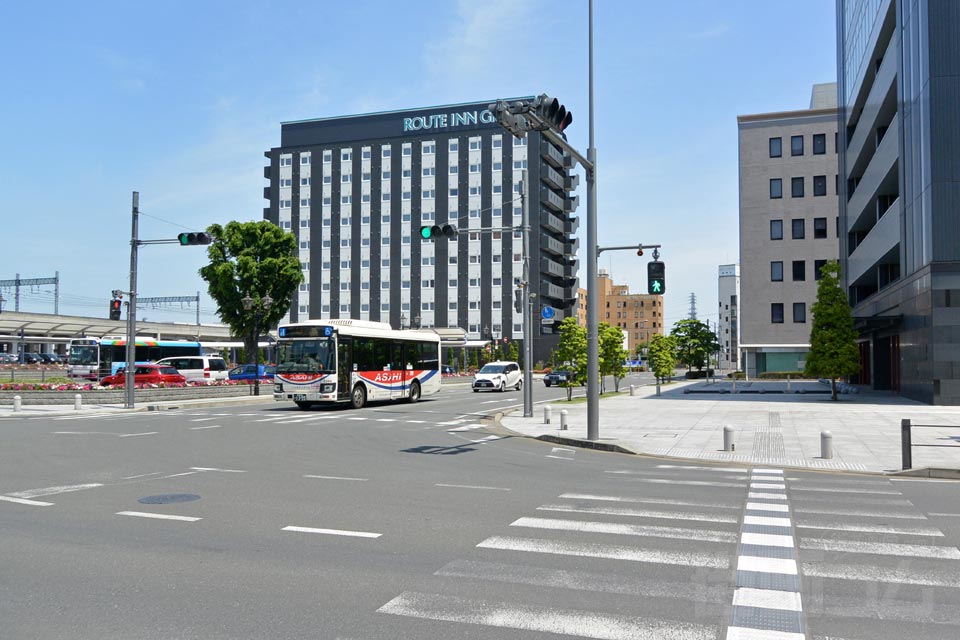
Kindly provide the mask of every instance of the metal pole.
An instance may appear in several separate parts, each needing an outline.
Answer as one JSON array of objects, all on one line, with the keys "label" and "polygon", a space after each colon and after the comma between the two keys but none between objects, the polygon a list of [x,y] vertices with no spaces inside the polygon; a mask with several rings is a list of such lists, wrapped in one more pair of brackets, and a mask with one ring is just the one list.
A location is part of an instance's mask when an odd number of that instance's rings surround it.
[{"label": "metal pole", "polygon": [[912,458],[911,423],[911,419],[901,419],[901,437],[902,459],[902,470],[912,469]]},{"label": "metal pole", "polygon": [[125,382],[125,408],[131,409],[135,407],[135,396],[134,392],[136,319],[137,256],[139,243],[138,234],[139,192],[134,191],[132,195],[132,225],[131,244],[129,298],[128,307]]},{"label": "metal pole", "polygon": [[593,52],[593,0],[589,0],[588,38],[589,60],[589,145],[587,156],[592,167],[586,170],[587,190],[587,302],[587,364],[588,368],[587,385],[587,440],[599,440],[599,356],[598,333],[599,317],[597,283],[598,255],[596,181],[596,155],[594,131],[594,75]]},{"label": "metal pole", "polygon": [[254,326],[254,340],[253,344],[254,348],[254,362],[255,366],[254,373],[255,377],[254,396],[260,396],[259,363],[259,349],[258,345],[259,339],[259,325],[261,314],[257,309],[254,316],[255,323]]},{"label": "metal pole", "polygon": [[59,279],[59,271],[55,271],[55,304],[54,315],[59,315],[59,300],[60,296]]},{"label": "metal pole", "polygon": [[533,301],[529,295],[532,290],[530,262],[530,231],[528,187],[528,171],[524,168],[521,172],[521,197],[523,240],[523,278],[525,285],[522,291],[523,295],[522,314],[524,349],[524,417],[533,417],[532,381],[533,347]]}]

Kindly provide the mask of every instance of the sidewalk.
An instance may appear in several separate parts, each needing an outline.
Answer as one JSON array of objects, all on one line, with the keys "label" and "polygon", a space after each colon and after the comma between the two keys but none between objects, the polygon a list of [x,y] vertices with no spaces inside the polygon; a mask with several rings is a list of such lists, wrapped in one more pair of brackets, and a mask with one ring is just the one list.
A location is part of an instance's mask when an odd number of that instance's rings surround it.
[{"label": "sidewalk", "polygon": [[[901,472],[901,419],[908,418],[915,424],[956,425],[951,428],[913,428],[913,474],[960,478],[960,448],[917,446],[931,444],[960,445],[960,407],[932,406],[878,392],[840,395],[837,402],[832,401],[825,385],[815,382],[793,382],[787,394],[787,382],[738,383],[735,395],[730,381],[714,383],[684,382],[661,386],[661,396],[656,398],[654,386],[636,387],[634,397],[628,394],[600,399],[599,441],[586,440],[586,403],[559,401],[535,404],[532,418],[524,418],[520,410],[503,415],[500,425],[518,434],[571,445],[690,460],[770,465],[827,470],[882,473]],[[825,431],[832,433],[833,459],[821,459],[821,433]],[[734,451],[723,451],[723,427],[732,426]],[[560,431],[560,410],[566,409],[568,430]],[[544,406],[552,406],[552,424],[544,424]]]}]

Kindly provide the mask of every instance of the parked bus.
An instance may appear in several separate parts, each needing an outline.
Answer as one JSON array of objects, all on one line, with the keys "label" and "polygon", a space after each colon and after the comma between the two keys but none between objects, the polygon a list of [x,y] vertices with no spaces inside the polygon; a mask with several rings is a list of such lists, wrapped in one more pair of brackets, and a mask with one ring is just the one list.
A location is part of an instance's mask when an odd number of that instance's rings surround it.
[{"label": "parked bus", "polygon": [[277,363],[274,381],[274,399],[278,401],[293,401],[302,409],[308,409],[317,404],[349,403],[353,408],[361,408],[369,401],[400,399],[416,402],[422,397],[438,392],[441,386],[440,363],[440,335],[428,330],[394,330],[386,323],[346,319],[329,319],[282,325],[278,328]]},{"label": "parked bus", "polygon": [[[95,382],[115,373],[126,365],[126,338],[80,338],[71,340],[68,349],[67,374],[69,378],[84,379]],[[138,337],[135,342],[135,364],[146,364],[166,357],[192,355],[202,355],[202,347],[200,342],[156,340]]]}]

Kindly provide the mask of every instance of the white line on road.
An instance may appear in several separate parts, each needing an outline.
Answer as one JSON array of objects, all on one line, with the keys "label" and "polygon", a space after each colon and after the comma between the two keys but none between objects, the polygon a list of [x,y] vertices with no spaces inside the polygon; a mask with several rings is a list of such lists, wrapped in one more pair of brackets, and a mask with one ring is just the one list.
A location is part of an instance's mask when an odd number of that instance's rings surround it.
[{"label": "white line on road", "polygon": [[[730,626],[727,630],[725,640],[805,640],[806,635],[801,633],[785,632],[766,629],[760,629]],[[838,637],[831,640],[841,640]]]},{"label": "white line on road", "polygon": [[873,494],[880,495],[902,495],[900,491],[892,490],[866,489],[837,487],[804,487],[792,486],[792,491],[797,492],[812,492],[835,493]]},{"label": "white line on road", "polygon": [[36,501],[20,498],[11,497],[5,496],[0,495],[0,501],[4,501],[14,503],[32,506],[52,506],[54,503]]},{"label": "white line on road", "polygon": [[558,496],[563,499],[606,501],[633,503],[660,504],[679,506],[704,507],[732,509],[740,510],[742,506],[736,505],[725,505],[708,502],[701,502],[660,498],[644,498],[613,496],[573,493],[565,493]]},{"label": "white line on road", "polygon": [[304,475],[303,478],[326,479],[334,480],[355,481],[368,481],[368,478],[344,477],[329,476],[317,475]]},{"label": "white line on road", "polygon": [[211,425],[209,426],[203,426],[188,428],[191,430],[200,430],[211,429],[222,428],[222,426],[220,425]]},{"label": "white line on road", "polygon": [[195,471],[188,471],[190,472],[186,472],[175,474],[164,476],[160,479],[162,479],[177,477],[191,475],[192,475],[198,472]]},{"label": "white line on road", "polygon": [[511,488],[506,488],[486,486],[463,485],[455,484],[450,484],[438,483],[434,486],[441,487],[456,488],[473,489],[484,490],[507,491],[511,491]]},{"label": "white line on road", "polygon": [[786,486],[782,483],[771,483],[751,482],[749,486],[751,490],[752,489],[775,490],[784,490]]},{"label": "white line on road", "polygon": [[29,499],[31,498],[47,496],[99,487],[104,486],[100,483],[91,483],[87,484],[51,487],[11,493],[7,494],[13,497]]},{"label": "white line on road", "polygon": [[820,539],[801,539],[799,548],[826,551],[836,551],[848,553],[858,553],[929,558],[948,559],[960,560],[960,551],[957,547],[943,546],[917,545],[889,543],[878,543],[855,541]]},{"label": "white line on road", "polygon": [[738,518],[732,515],[717,515],[676,511],[666,511],[604,507],[586,508],[579,508],[563,505],[545,505],[537,508],[537,510],[571,513],[583,513],[616,516],[636,517],[692,521],[734,523],[738,522]]},{"label": "white line on road", "polygon": [[118,437],[134,437],[148,435],[154,435],[158,433],[159,432],[145,432],[141,433],[119,434]]},{"label": "white line on road", "polygon": [[247,473],[243,470],[239,470],[216,468],[210,468],[194,467],[189,468],[194,471],[212,471],[226,473]]},{"label": "white line on road", "polygon": [[763,492],[754,492],[752,491],[748,493],[748,499],[767,499],[786,500],[786,495],[782,494]]},{"label": "white line on road", "polygon": [[865,517],[892,519],[902,519],[925,520],[928,518],[924,515],[919,513],[907,513],[883,511],[872,511],[838,507],[834,508],[826,507],[816,507],[812,508],[796,507],[793,509],[796,513],[828,515],[835,515]]},{"label": "white line on road", "polygon": [[788,513],[789,509],[788,505],[782,504],[778,504],[756,503],[748,502],[746,506],[746,510]]},{"label": "white line on road", "polygon": [[732,605],[738,606],[802,612],[801,598],[800,593],[766,589],[744,588],[736,588]]},{"label": "white line on road", "polygon": [[216,420],[218,416],[213,416],[215,417],[208,417],[198,418],[190,420],[192,422],[200,422],[205,421]]},{"label": "white line on road", "polygon": [[949,572],[936,574],[928,569],[913,571],[907,569],[895,568],[873,567],[862,565],[850,565],[819,563],[802,563],[804,577],[816,577],[863,581],[872,583],[876,582],[957,588],[960,587],[960,577],[954,568],[950,568]]},{"label": "white line on road", "polygon": [[935,513],[932,512],[928,515],[932,516],[943,517],[960,517],[960,513]]},{"label": "white line on road", "polygon": [[790,518],[782,518],[746,515],[744,518],[744,524],[749,525],[754,525],[778,527],[791,527],[791,522]]},{"label": "white line on road", "polygon": [[115,436],[119,434],[108,432],[94,432],[86,431],[88,432],[74,431],[59,431],[57,432],[52,432],[56,435],[108,435]]},{"label": "white line on road", "polygon": [[551,455],[547,454],[545,457],[553,459],[557,459],[567,461],[575,461],[575,459],[570,457],[563,456]]},{"label": "white line on road", "polygon": [[755,468],[751,470],[753,474],[783,475],[783,470],[775,469],[769,469]]},{"label": "white line on road", "polygon": [[943,537],[944,535],[939,529],[924,527],[907,528],[903,527],[895,527],[880,525],[865,525],[838,523],[823,523],[813,522],[802,519],[797,519],[796,526],[799,529],[810,529],[834,531],[847,531],[858,532],[924,536]]},{"label": "white line on road", "polygon": [[711,471],[742,474],[748,473],[746,469],[736,468],[713,467],[678,465],[662,464],[660,465],[656,465],[656,468],[665,469],[693,470],[704,471]]},{"label": "white line on road", "polygon": [[[683,486],[702,486],[724,488],[745,488],[746,484],[740,483],[714,482],[708,481],[690,481],[670,479],[636,478],[628,478],[634,482],[638,482],[654,484],[685,485]],[[622,474],[626,472],[608,472],[605,473]]]},{"label": "white line on road", "polygon": [[768,558],[765,557],[747,556],[738,556],[737,570],[745,571],[791,575],[798,575],[796,560],[790,559]]},{"label": "white line on road", "polygon": [[132,479],[141,478],[156,475],[162,475],[163,472],[153,472],[151,473],[150,473],[135,475],[121,478],[125,480],[130,479]]},{"label": "white line on road", "polygon": [[203,518],[195,517],[181,516],[166,514],[144,512],[126,511],[120,511],[115,515],[119,515],[148,518],[170,520],[189,522],[195,522],[200,520]]},{"label": "white line on road", "polygon": [[543,518],[521,517],[509,526],[554,530],[573,531],[592,533],[601,533],[673,539],[693,540],[707,542],[736,542],[736,534],[732,532],[727,532],[674,527],[648,526],[624,524]]},{"label": "white line on road", "polygon": [[741,543],[745,545],[772,546],[786,548],[794,548],[793,536],[783,535],[765,534],[745,532],[741,534]]},{"label": "white line on road", "polygon": [[352,537],[373,538],[379,538],[383,534],[367,532],[330,529],[316,528],[293,526],[288,526],[281,529],[283,531],[302,532]]}]

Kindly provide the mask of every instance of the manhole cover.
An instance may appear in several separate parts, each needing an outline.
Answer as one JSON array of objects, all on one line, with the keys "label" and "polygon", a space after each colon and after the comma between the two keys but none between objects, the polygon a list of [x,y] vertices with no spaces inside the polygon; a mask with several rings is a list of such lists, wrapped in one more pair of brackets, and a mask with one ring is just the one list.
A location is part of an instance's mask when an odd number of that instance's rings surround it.
[{"label": "manhole cover", "polygon": [[138,500],[139,503],[148,504],[164,504],[188,502],[192,501],[199,500],[201,496],[194,494],[163,494],[144,497]]}]

